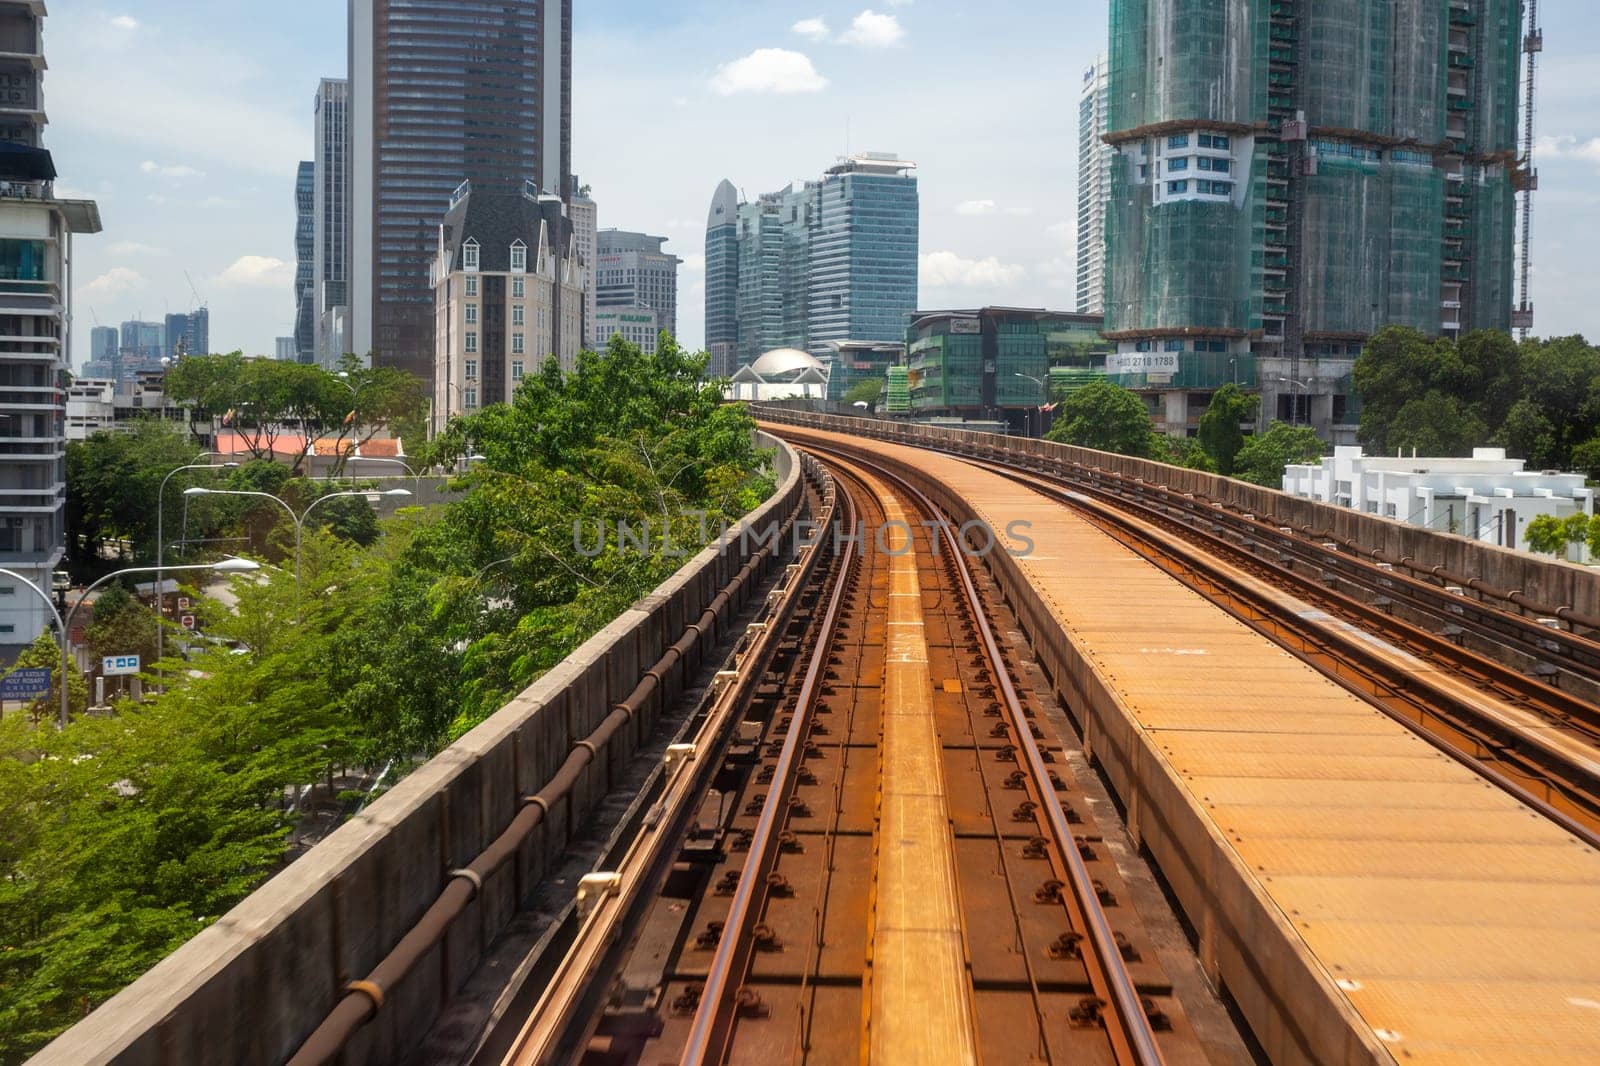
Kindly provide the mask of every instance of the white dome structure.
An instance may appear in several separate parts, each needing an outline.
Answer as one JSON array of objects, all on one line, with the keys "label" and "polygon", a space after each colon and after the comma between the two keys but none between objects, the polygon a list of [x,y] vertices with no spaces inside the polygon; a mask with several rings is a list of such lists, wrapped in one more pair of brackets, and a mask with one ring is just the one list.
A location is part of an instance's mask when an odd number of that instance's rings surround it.
[{"label": "white dome structure", "polygon": [[749,365],[741,368],[733,376],[727,393],[730,399],[759,401],[798,398],[822,398],[826,397],[829,371],[828,365],[810,354],[793,348],[780,348],[766,352]]},{"label": "white dome structure", "polygon": [[779,348],[767,352],[756,359],[749,367],[766,383],[780,383],[798,378],[808,370],[816,371],[825,375],[826,369],[823,363],[806,352],[791,348]]}]

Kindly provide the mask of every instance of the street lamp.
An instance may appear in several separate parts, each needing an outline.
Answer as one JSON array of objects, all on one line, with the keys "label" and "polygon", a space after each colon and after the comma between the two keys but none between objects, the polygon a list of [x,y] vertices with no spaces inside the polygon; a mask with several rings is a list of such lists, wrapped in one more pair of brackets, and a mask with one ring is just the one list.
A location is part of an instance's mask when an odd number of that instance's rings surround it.
[{"label": "street lamp", "polygon": [[[1019,372],[1015,372],[1014,376],[1031,381],[1039,388],[1044,401],[1048,402],[1048,388],[1045,382],[1037,377]],[[1036,411],[1042,409],[1042,404],[1034,406]],[[1042,435],[1042,416],[1040,420],[1041,437]]]},{"label": "street lamp", "polygon": [[1298,427],[1298,395],[1302,393],[1309,394],[1314,385],[1312,381],[1302,381],[1288,376],[1276,375],[1273,380],[1291,385],[1292,417],[1292,424]]},{"label": "street lamp", "polygon": [[[191,464],[174,469],[165,476],[158,491],[158,513],[157,578],[156,600],[158,608],[158,615],[164,620],[165,616],[164,607],[164,491],[173,476],[185,471],[203,469],[236,469],[240,465],[236,461],[222,464]],[[158,626],[157,639],[157,657],[158,661],[163,657],[164,641],[164,626]],[[214,452],[201,453],[207,457],[216,457]]]},{"label": "street lamp", "polygon": [[[295,575],[297,587],[301,584],[301,556],[304,521],[315,508],[328,501],[343,498],[366,497],[373,494],[362,491],[352,491],[328,494],[315,500],[298,516],[286,501],[270,493],[242,490],[217,490],[200,487],[193,487],[184,491],[186,496],[200,496],[219,495],[269,499],[285,509],[294,524],[296,537],[295,556],[296,560]],[[393,489],[377,494],[389,498],[410,497],[414,494],[408,489]]]},{"label": "street lamp", "polygon": [[[30,581],[13,571],[0,569],[1,574],[18,580],[43,600],[57,623],[60,632],[61,664],[60,676],[61,692],[58,725],[63,729],[68,725],[70,716],[70,693],[69,680],[71,669],[69,632],[72,620],[91,594],[112,580],[131,574],[156,572],[156,567],[137,567],[116,571],[101,578],[86,588],[64,618],[47,595]],[[259,564],[244,559],[230,558],[214,564],[185,565],[171,568],[176,571],[208,570],[223,573],[242,573],[259,569]]]}]

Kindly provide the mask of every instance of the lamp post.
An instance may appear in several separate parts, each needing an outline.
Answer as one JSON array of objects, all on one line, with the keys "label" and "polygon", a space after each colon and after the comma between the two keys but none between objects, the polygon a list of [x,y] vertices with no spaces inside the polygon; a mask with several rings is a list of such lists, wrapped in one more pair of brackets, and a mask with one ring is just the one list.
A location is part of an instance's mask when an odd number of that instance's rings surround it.
[{"label": "lamp post", "polygon": [[1298,426],[1298,395],[1303,393],[1308,395],[1314,384],[1309,381],[1303,381],[1290,377],[1279,375],[1274,377],[1274,380],[1283,383],[1287,383],[1291,385],[1292,414],[1291,421],[1293,425]]},{"label": "lamp post", "polygon": [[[301,555],[304,521],[314,509],[327,501],[343,498],[367,497],[372,494],[361,491],[333,493],[317,498],[298,515],[286,501],[270,493],[242,490],[217,490],[200,487],[194,487],[184,491],[186,496],[200,496],[219,495],[269,499],[282,507],[289,515],[295,527],[295,575],[297,587],[301,584]],[[414,494],[408,489],[394,489],[377,494],[386,497],[410,497]]]},{"label": "lamp post", "polygon": [[[88,586],[63,618],[49,597],[29,581],[13,571],[0,569],[0,574],[19,580],[45,602],[59,628],[60,634],[61,660],[60,680],[61,692],[58,724],[62,729],[68,725],[70,716],[70,694],[69,681],[71,669],[69,628],[78,611],[92,593],[112,580],[132,574],[157,572],[155,567],[136,567],[116,571],[101,578]],[[242,573],[259,569],[259,564],[244,559],[230,558],[214,564],[185,565],[171,568],[176,571],[210,570],[222,573]]]},{"label": "lamp post", "polygon": [[[1044,381],[1031,375],[1025,374],[1017,371],[1014,376],[1031,381],[1038,387],[1045,401],[1048,402],[1048,387]],[[1039,420],[1040,424],[1040,436],[1043,436],[1042,416]],[[1041,410],[1042,404],[1033,407],[1036,412]],[[1030,420],[1030,431],[1029,436],[1032,437],[1031,428],[1031,418]]]},{"label": "lamp post", "polygon": [[[156,599],[159,615],[164,621],[164,493],[168,483],[174,476],[185,471],[201,469],[236,469],[240,465],[234,461],[222,464],[191,464],[174,469],[165,476],[158,491],[158,526]],[[158,626],[157,637],[157,661],[162,660],[164,647],[164,626]],[[215,458],[217,453],[207,452],[201,456]]]}]

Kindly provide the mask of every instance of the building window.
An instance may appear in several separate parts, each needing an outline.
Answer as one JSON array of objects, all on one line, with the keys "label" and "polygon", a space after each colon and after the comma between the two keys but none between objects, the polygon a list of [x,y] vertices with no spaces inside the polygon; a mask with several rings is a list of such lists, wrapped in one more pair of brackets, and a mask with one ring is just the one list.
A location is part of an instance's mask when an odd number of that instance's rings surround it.
[{"label": "building window", "polygon": [[465,320],[467,325],[474,325],[478,323],[478,305],[474,304],[468,304],[465,310]]},{"label": "building window", "polygon": [[465,335],[465,352],[474,353],[478,351],[478,336],[476,332],[467,332]]},{"label": "building window", "polygon": [[1189,144],[1189,136],[1186,134],[1169,136],[1166,146],[1170,149],[1186,148]]},{"label": "building window", "polygon": [[1231,146],[1229,136],[1201,133],[1198,137],[1198,146],[1202,148],[1209,148],[1223,150],[1229,150]]},{"label": "building window", "polygon": [[1179,194],[1187,192],[1189,183],[1187,180],[1169,181],[1167,188],[1168,194]]},{"label": "building window", "polygon": [[519,240],[511,246],[510,259],[511,264],[510,268],[513,273],[525,273],[527,268],[527,249],[525,244]]},{"label": "building window", "polygon": [[468,297],[476,297],[478,294],[478,279],[475,277],[469,277],[465,279],[465,295]]},{"label": "building window", "polygon": [[525,324],[525,309],[522,305],[513,306],[512,313],[512,326],[521,326]]},{"label": "building window", "polygon": [[1229,173],[1231,168],[1231,161],[1226,159],[1213,159],[1209,157],[1200,157],[1197,161],[1198,170],[1208,170],[1221,173]]},{"label": "building window", "polygon": [[511,365],[511,380],[514,382],[520,382],[524,379],[525,367],[524,361],[513,361]]},{"label": "building window", "polygon": [[512,278],[512,294],[513,298],[522,299],[525,295],[525,279],[521,277]]},{"label": "building window", "polygon": [[[1170,159],[1167,164],[1168,172],[1187,171],[1189,161],[1187,157],[1180,158]],[[1202,163],[1206,162],[1203,159]]]},{"label": "building window", "polygon": [[513,354],[523,354],[525,350],[525,335],[520,332],[512,333],[512,350]]},{"label": "building window", "polygon": [[469,411],[478,408],[478,393],[476,388],[466,388],[463,393],[464,397],[464,405]]},{"label": "building window", "polygon": [[0,634],[11,634],[15,633],[15,626],[12,624],[4,624],[0,626]]},{"label": "building window", "polygon": [[1183,340],[1179,339],[1168,339],[1165,344],[1165,350],[1168,352],[1183,352],[1185,349],[1185,344]]},{"label": "building window", "polygon": [[480,266],[480,249],[476,241],[469,239],[463,247],[463,270],[470,273],[479,271]]},{"label": "building window", "polygon": [[45,242],[30,240],[6,239],[0,241],[0,279],[9,280],[38,281],[45,280]]},{"label": "building window", "polygon": [[476,360],[466,360],[464,376],[467,381],[476,381],[478,377],[478,364]]}]

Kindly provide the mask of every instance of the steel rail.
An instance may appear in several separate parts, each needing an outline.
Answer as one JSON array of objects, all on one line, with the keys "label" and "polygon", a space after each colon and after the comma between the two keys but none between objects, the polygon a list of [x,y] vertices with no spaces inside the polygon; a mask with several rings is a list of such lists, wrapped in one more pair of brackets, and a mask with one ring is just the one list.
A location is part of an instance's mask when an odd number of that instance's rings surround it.
[{"label": "steel rail", "polygon": [[1072,917],[1091,945],[1083,957],[1095,994],[1110,1006],[1118,1024],[1106,1028],[1119,1062],[1159,1066],[1164,1060],[1137,987],[1123,960],[1121,951],[1061,804],[1053,800],[1049,768],[1036,741],[986,613],[962,545],[942,509],[901,474],[875,461],[809,440],[803,445],[873,470],[904,489],[935,522],[951,553],[969,608],[1004,700],[1004,704],[1030,775],[1047,802],[1041,803],[1055,848],[1063,864],[1070,892],[1062,897]]},{"label": "steel rail", "polygon": [[759,574],[798,518],[798,507],[785,520],[776,539],[759,547],[679,638],[640,679],[626,700],[616,704],[593,732],[577,742],[553,778],[533,795],[523,797],[521,807],[503,831],[469,864],[446,875],[445,885],[434,902],[364,978],[346,983],[334,1007],[289,1060],[290,1066],[319,1066],[338,1057],[347,1042],[386,1005],[390,993],[444,939],[453,925],[477,898],[486,882],[512,859],[554,805],[566,799],[617,733],[629,725],[661,688],[669,673],[692,654],[706,634],[715,632],[745,586]]},{"label": "steel rail", "polygon": [[[570,1052],[577,1020],[609,955],[630,935],[641,901],[655,896],[669,873],[680,843],[718,767],[734,726],[751,702],[757,685],[791,624],[801,594],[816,573],[828,542],[820,536],[809,546],[783,586],[784,599],[766,619],[756,639],[734,653],[741,677],[717,696],[693,733],[684,735],[694,749],[667,771],[661,794],[616,869],[616,889],[604,893],[582,925],[502,1061],[509,1066],[526,1066],[560,1060]],[[823,526],[829,526],[838,503],[830,502],[825,509]],[[830,581],[846,580],[841,567],[830,565]]]},{"label": "steel rail", "polygon": [[[714,956],[705,979],[699,1003],[680,1060],[683,1064],[711,1064],[723,1062],[731,1035],[738,981],[742,981],[754,946],[749,932],[755,923],[758,886],[764,885],[775,862],[781,824],[795,786],[797,765],[803,754],[804,740],[830,652],[858,547],[854,539],[847,539],[839,560],[839,579],[833,589],[787,730],[774,774],[773,785],[765,799]],[[856,502],[846,493],[842,495],[848,528],[855,531]],[[835,500],[842,498],[836,486]]]},{"label": "steel rail", "polygon": [[[1127,545],[1185,584],[1400,723],[1440,750],[1591,846],[1600,847],[1600,831],[1524,787],[1474,753],[1467,751],[1400,711],[1393,703],[1398,700],[1444,721],[1454,715],[1456,730],[1471,735],[1471,728],[1500,730],[1503,739],[1477,739],[1483,748],[1504,762],[1506,741],[1549,754],[1552,760],[1581,777],[1589,777],[1541,740],[1493,723],[1471,704],[1429,683],[1426,678],[1399,669],[1364,643],[1292,615],[1286,617],[1284,608],[1238,581],[1201,548],[1164,541],[1137,529],[1140,519],[1120,513],[1115,506],[1043,484],[1035,490],[1099,519],[1103,527],[1115,527],[1137,543]],[[1285,635],[1303,637],[1311,631],[1320,634],[1314,643],[1325,657],[1352,665],[1359,677],[1380,687],[1381,692],[1360,684],[1336,669],[1328,670],[1314,654],[1285,640]],[[1562,793],[1579,809],[1600,807],[1600,791],[1574,783],[1582,794]],[[1529,777],[1561,790],[1549,779],[1528,773]],[[1212,584],[1209,590],[1196,581],[1195,574]],[[1178,567],[1162,563],[1160,556],[1177,561]]]},{"label": "steel rail", "polygon": [[[1101,496],[1109,506],[1133,512],[1156,525],[1172,528],[1217,558],[1229,558],[1266,573],[1270,579],[1333,608],[1365,628],[1405,644],[1406,649],[1455,672],[1471,685],[1492,687],[1504,699],[1549,719],[1557,727],[1581,734],[1592,743],[1600,742],[1600,707],[1563,690],[1528,677],[1502,663],[1455,644],[1441,636],[1388,615],[1379,608],[1317,582],[1287,566],[1279,566],[1218,535],[1175,520],[1161,512],[1158,506],[1133,502],[1104,490],[1078,487],[1077,491]],[[1071,506],[1076,502],[1049,477],[1019,472],[1000,464],[979,461],[972,463],[1017,483],[1048,494]]]}]

